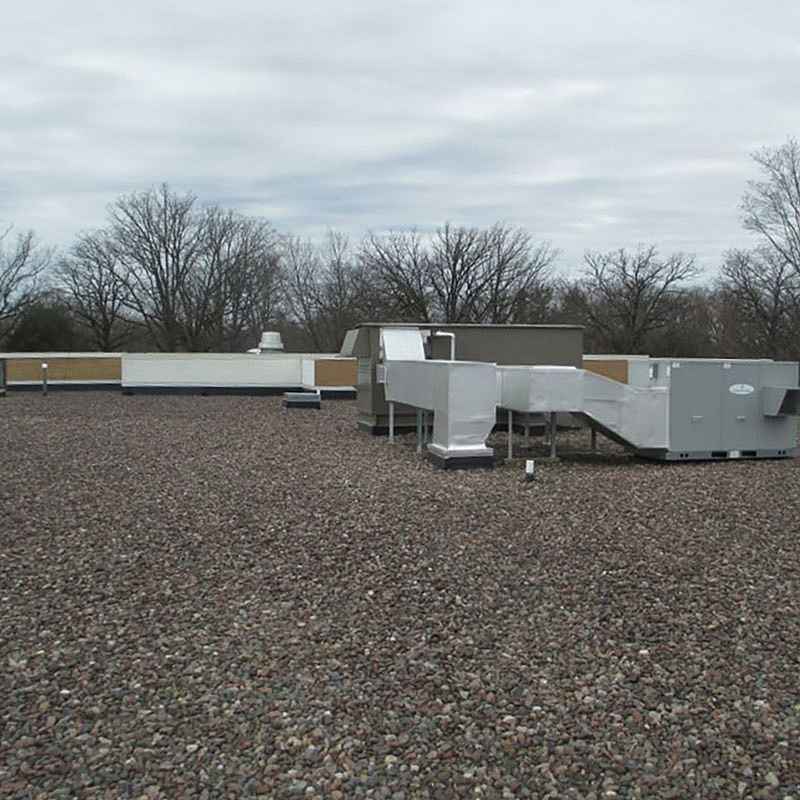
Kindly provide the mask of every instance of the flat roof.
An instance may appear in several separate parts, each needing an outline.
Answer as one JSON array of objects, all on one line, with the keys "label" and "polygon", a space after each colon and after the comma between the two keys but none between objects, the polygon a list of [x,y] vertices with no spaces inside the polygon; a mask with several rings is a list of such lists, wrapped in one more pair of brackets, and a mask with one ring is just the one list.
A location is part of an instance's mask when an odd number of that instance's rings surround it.
[{"label": "flat roof", "polygon": [[[354,402],[325,402],[319,411],[283,411],[280,397],[122,396],[119,392],[16,394],[0,407],[3,575],[2,607],[4,743],[4,797],[58,796],[135,797],[160,783],[159,797],[198,795],[301,798],[368,795],[367,780],[409,800],[485,784],[484,798],[502,796],[502,786],[524,786],[532,797],[583,795],[614,784],[618,796],[659,796],[660,786],[675,786],[680,797],[737,797],[738,771],[722,761],[746,753],[756,779],[743,778],[751,796],[790,796],[800,773],[796,745],[780,746],[798,726],[797,656],[800,637],[799,462],[791,460],[666,463],[641,461],[602,437],[591,458],[589,431],[559,432],[561,461],[550,462],[543,437],[534,436],[526,453],[496,470],[437,471],[416,454],[413,434],[398,436],[395,444],[357,432]],[[697,757],[686,740],[696,728],[711,746]],[[523,482],[524,459],[536,459],[537,483]],[[780,779],[776,792],[762,778],[770,771]],[[244,736],[270,749],[241,748]],[[83,725],[81,711],[97,708],[98,715]],[[69,731],[89,733],[86,741],[65,738]],[[490,441],[504,449],[504,432]]]}]

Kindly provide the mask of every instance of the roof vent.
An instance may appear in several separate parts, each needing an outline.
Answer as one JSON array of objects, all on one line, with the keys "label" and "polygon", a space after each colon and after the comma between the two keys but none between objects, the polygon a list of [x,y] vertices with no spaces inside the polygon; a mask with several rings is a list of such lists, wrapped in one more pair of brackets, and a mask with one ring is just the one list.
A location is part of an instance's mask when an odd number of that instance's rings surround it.
[{"label": "roof vent", "polygon": [[284,347],[282,341],[280,333],[275,331],[266,331],[262,333],[258,348],[260,353],[266,352],[283,351]]}]

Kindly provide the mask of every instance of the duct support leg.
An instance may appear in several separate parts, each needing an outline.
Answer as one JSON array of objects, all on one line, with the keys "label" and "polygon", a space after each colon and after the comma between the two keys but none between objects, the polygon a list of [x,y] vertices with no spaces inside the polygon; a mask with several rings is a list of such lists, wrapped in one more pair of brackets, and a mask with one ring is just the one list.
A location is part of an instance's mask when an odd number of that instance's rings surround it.
[{"label": "duct support leg", "polygon": [[557,460],[556,445],[556,430],[557,428],[556,413],[551,411],[549,422],[549,454],[550,460]]},{"label": "duct support leg", "polygon": [[416,452],[421,454],[422,450],[422,412],[419,408],[416,411]]},{"label": "duct support leg", "polygon": [[508,434],[507,455],[507,460],[511,461],[513,458],[513,411],[509,409],[507,412]]},{"label": "duct support leg", "polygon": [[529,413],[526,413],[526,418],[524,426],[525,447],[529,449],[530,443],[530,424],[529,417],[530,417]]},{"label": "duct support leg", "polygon": [[591,431],[590,439],[591,445],[591,449],[592,453],[597,453],[597,433],[596,429],[592,426]]},{"label": "duct support leg", "polygon": [[388,421],[389,429],[388,433],[389,437],[389,443],[394,444],[395,440],[394,433],[395,435],[394,426],[394,402],[389,400],[388,407],[388,415],[389,419]]}]

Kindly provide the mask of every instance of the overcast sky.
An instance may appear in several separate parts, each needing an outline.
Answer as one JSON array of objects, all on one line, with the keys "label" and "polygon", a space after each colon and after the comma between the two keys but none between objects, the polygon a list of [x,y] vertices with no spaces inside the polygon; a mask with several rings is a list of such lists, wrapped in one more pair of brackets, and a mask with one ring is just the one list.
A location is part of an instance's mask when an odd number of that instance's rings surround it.
[{"label": "overcast sky", "polygon": [[4,4],[0,50],[0,221],[34,229],[50,243],[66,246],[77,231],[102,224],[106,205],[119,195],[164,181],[211,201],[265,216],[280,228],[316,238],[333,226],[359,238],[366,230],[433,228],[445,221],[484,226],[498,220],[522,226],[561,249],[561,269],[575,269],[585,249],[607,249],[644,242],[695,253],[711,272],[725,249],[751,241],[739,226],[738,202],[748,180],[756,175],[750,152],[800,134],[800,3],[796,0],[627,0],[536,2],[529,0],[385,2],[374,0],[95,1],[27,0]]}]

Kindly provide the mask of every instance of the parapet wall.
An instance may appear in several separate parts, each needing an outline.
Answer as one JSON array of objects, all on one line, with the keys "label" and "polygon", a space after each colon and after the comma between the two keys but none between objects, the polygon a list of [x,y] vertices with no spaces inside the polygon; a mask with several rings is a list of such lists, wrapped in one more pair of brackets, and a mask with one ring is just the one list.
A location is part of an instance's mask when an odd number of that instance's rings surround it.
[{"label": "parapet wall", "polygon": [[42,365],[46,362],[48,369],[48,383],[53,385],[66,384],[75,384],[119,386],[121,382],[122,364],[122,353],[45,352],[43,353],[4,353],[0,354],[6,365],[6,380],[9,388],[22,387],[28,385],[40,385],[42,381]]},{"label": "parapet wall", "polygon": [[356,383],[356,360],[327,354],[272,353],[260,354],[63,353],[0,353],[0,360],[5,363],[6,379],[9,390],[41,387],[43,375],[42,364],[47,363],[48,385],[53,388],[77,388],[120,387],[125,391],[143,392],[152,389],[161,391],[180,390],[224,389],[234,392],[250,389],[271,389],[275,391],[318,388],[342,392],[353,391]]}]

